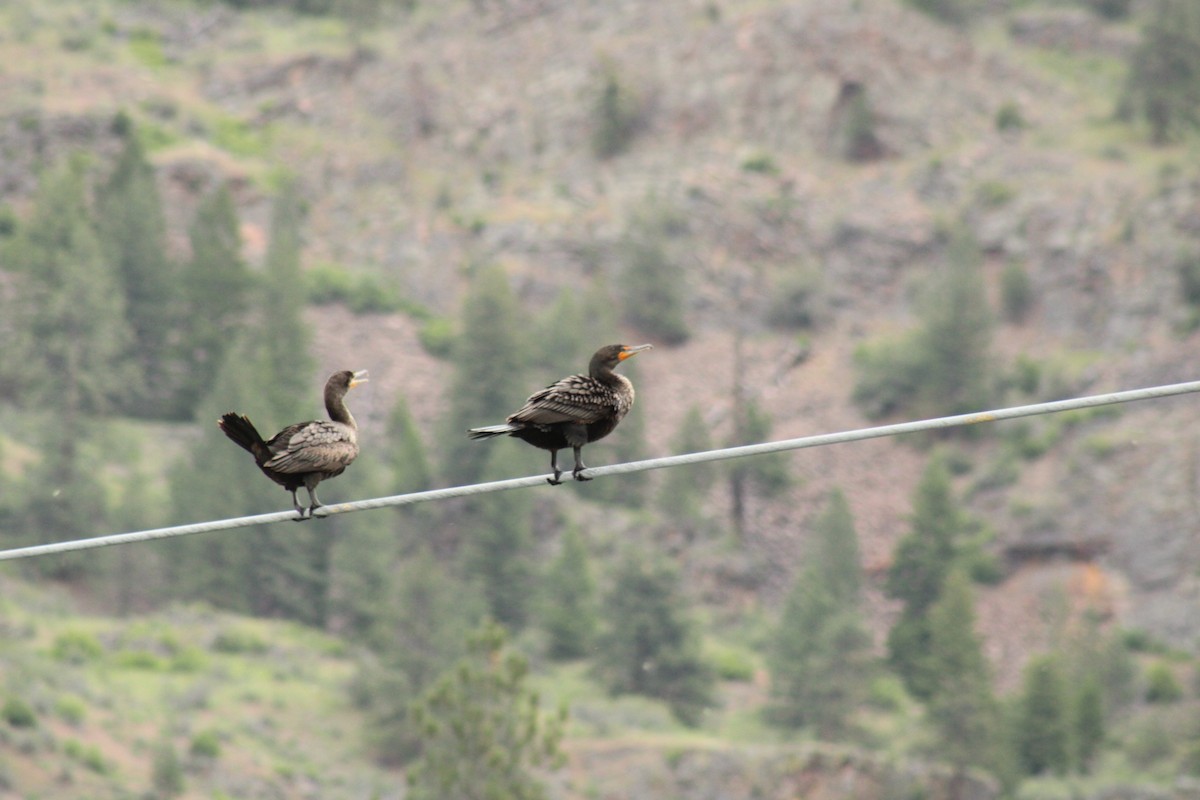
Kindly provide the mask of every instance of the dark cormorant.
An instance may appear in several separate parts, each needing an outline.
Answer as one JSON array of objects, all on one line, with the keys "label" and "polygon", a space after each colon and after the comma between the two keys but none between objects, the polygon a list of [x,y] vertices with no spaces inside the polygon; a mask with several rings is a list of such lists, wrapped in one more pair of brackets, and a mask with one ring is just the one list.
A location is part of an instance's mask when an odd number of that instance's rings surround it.
[{"label": "dark cormorant", "polygon": [[553,485],[559,484],[562,473],[557,464],[557,451],[570,446],[574,453],[573,478],[578,481],[590,480],[581,474],[586,467],[581,458],[582,446],[606,437],[633,406],[635,394],[632,384],[626,377],[614,372],[614,367],[624,360],[652,347],[648,344],[633,346],[614,344],[599,349],[592,357],[587,375],[577,374],[563,378],[531,396],[522,408],[508,417],[505,424],[477,428],[467,431],[472,440],[509,435],[551,452],[551,467],[555,477],[546,479]]},{"label": "dark cormorant", "polygon": [[[316,494],[316,487],[321,481],[341,474],[358,456],[357,425],[344,400],[346,393],[352,388],[367,381],[366,371],[352,372],[347,370],[335,373],[327,381],[324,392],[324,401],[330,420],[298,423],[287,427],[265,442],[248,417],[231,412],[223,415],[217,423],[226,436],[253,455],[258,466],[265,475],[291,492],[293,503],[301,519],[311,518],[314,510],[321,505]],[[307,512],[298,502],[296,494],[301,486],[306,489],[310,502]]]}]

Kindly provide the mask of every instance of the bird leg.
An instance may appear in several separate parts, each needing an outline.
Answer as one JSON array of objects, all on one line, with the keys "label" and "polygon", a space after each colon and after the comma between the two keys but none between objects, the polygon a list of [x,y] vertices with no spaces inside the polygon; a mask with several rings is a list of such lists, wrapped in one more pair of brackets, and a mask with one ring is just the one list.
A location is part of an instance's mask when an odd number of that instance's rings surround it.
[{"label": "bird leg", "polygon": [[586,467],[581,458],[581,445],[573,447],[575,463],[573,470],[573,478],[577,481],[588,481],[593,479],[580,474]]},{"label": "bird leg", "polygon": [[305,486],[310,500],[310,504],[307,518],[312,519],[314,510],[322,506],[316,494],[316,487],[311,487]]},{"label": "bird leg", "polygon": [[558,450],[551,450],[551,466],[554,476],[553,478],[547,478],[547,482],[551,485],[557,485],[561,484],[560,478],[562,473],[557,464],[557,458]]},{"label": "bird leg", "polygon": [[305,510],[298,501],[297,496],[297,489],[292,489],[291,493],[294,507],[299,516],[292,521],[303,521],[307,518],[305,514]]}]

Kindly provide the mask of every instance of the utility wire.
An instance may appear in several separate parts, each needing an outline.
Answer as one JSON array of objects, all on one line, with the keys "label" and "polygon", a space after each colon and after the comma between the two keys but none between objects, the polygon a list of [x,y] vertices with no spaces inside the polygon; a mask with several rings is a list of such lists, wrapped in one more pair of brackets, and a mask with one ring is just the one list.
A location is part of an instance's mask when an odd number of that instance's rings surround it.
[{"label": "utility wire", "polygon": [[[586,469],[585,474],[588,478],[633,473],[842,443],[1088,408],[1188,394],[1200,391],[1200,381],[1195,381],[944,417],[853,430],[637,461]],[[0,551],[0,561],[10,560],[239,528],[296,519],[296,511],[285,511],[36,545]],[[396,507],[509,490],[543,486],[548,475],[536,475],[363,500],[324,506],[313,512],[316,517],[389,507]]]}]

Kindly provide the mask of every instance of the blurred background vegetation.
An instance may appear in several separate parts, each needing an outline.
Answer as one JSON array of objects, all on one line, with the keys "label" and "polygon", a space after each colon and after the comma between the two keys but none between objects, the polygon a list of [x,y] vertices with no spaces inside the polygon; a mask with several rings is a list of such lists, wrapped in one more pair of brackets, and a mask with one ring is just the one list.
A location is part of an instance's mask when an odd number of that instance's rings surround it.
[{"label": "blurred background vegetation", "polygon": [[[536,2],[58,0],[0,6],[0,509],[0,544],[9,547],[274,510],[286,499],[211,422],[232,409],[271,429],[318,414],[318,387],[332,368],[372,369],[373,387],[348,398],[364,423],[363,456],[324,493],[351,500],[528,473],[543,463],[515,443],[473,444],[461,432],[501,420],[539,385],[582,368],[597,345],[622,339],[659,345],[625,369],[646,397],[595,455],[598,464],[821,431],[813,426],[935,416],[1067,396],[1119,378],[1145,385],[1175,379],[1200,315],[1200,180],[1195,168],[1200,102],[1200,5],[1190,0],[930,0],[663,3],[664,10],[552,9]],[[1161,467],[1192,482],[1143,497],[1133,473],[1167,486],[1151,459],[1123,461],[1150,423],[1108,432],[1120,412],[1105,410],[894,443],[852,462],[803,467],[784,455],[522,492],[30,560],[0,569],[0,795],[27,797],[706,797],[700,786],[724,786],[728,797],[1115,797],[1192,797],[1200,783],[1200,675],[1195,628],[1170,622],[1195,613],[1194,450],[1181,434]],[[790,90],[767,30],[805,15],[855,31],[865,59],[883,27],[914,37],[925,71],[968,110],[903,106],[906,93],[850,59],[828,85],[820,134],[796,146],[780,101]],[[688,92],[687,63],[665,77],[615,53],[640,28],[658,45],[675,33],[682,14],[706,75],[736,79],[721,59],[740,49],[759,71],[744,103],[766,128],[692,141],[721,114],[711,105],[672,107],[671,80]],[[526,81],[574,75],[572,103],[485,115],[448,99],[556,16],[587,58],[557,67],[545,52]],[[1017,213],[1059,173],[1113,206],[1032,255],[1042,210]],[[1085,507],[1113,502],[1132,515],[1131,545],[1090,536]],[[1139,581],[1133,550],[1157,547],[1183,572]],[[897,195],[894,213],[863,224],[851,206]],[[1028,578],[1044,565],[1071,564],[1071,578],[1048,584]],[[441,59],[406,59],[401,45],[434,41]],[[1175,539],[1139,543],[1166,520],[1181,522]],[[962,52],[979,83],[955,89]],[[315,73],[321,90],[289,94]],[[824,418],[809,390],[840,410]]]}]

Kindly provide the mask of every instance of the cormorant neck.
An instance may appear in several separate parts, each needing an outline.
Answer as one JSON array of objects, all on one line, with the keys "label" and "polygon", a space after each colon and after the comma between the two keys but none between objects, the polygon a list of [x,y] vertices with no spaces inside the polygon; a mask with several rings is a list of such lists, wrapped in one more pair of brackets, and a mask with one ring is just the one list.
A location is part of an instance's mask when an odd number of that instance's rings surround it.
[{"label": "cormorant neck", "polygon": [[356,422],[345,402],[346,387],[327,386],[325,392],[325,404],[329,418],[333,421],[345,424],[353,429],[357,428]]},{"label": "cormorant neck", "polygon": [[600,359],[594,357],[589,366],[589,376],[604,383],[611,383],[617,380],[617,376],[613,368],[607,365]]}]

